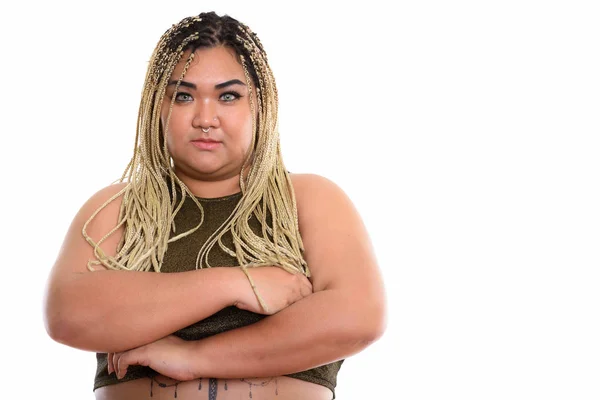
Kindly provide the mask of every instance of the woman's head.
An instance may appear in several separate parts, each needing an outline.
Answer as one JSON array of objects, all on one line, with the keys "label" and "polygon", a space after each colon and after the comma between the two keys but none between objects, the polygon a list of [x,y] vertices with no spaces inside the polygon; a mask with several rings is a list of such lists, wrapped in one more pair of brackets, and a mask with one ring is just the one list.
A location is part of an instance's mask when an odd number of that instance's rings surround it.
[{"label": "woman's head", "polygon": [[[184,19],[165,32],[158,43],[151,59],[145,84],[140,112],[140,125],[138,135],[140,157],[162,175],[171,170],[173,164],[178,177],[195,177],[213,180],[220,177],[230,177],[238,174],[252,163],[253,168],[272,169],[278,156],[277,107],[277,92],[274,79],[263,48],[257,36],[245,25],[228,16],[219,16],[212,12]],[[202,139],[219,141],[223,138],[222,146],[212,149],[194,147],[189,143]],[[233,80],[241,81],[229,97],[242,96],[234,101],[222,101],[222,97],[231,87],[225,88],[218,86]],[[240,174],[240,187],[246,184]],[[197,92],[193,94],[191,84],[195,84]],[[242,121],[243,110],[248,121]],[[197,80],[192,82],[186,76]]]}]

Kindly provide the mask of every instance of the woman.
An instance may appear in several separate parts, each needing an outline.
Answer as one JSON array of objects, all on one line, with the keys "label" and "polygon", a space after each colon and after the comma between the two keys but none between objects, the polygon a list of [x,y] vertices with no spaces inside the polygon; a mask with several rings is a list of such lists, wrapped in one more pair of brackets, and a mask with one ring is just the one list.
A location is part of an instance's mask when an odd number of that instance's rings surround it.
[{"label": "woman", "polygon": [[323,399],[335,398],[336,375],[344,358],[359,352],[382,335],[385,326],[383,285],[365,228],[347,196],[333,182],[315,175],[289,174],[282,163],[277,128],[277,91],[264,49],[254,33],[231,17],[207,13],[183,20],[163,34],[151,58],[142,97],[134,155],[120,182],[100,190],[84,204],[71,225],[48,282],[45,317],[47,330],[55,341],[80,349],[97,352],[98,365],[94,388],[97,399],[191,398]]}]

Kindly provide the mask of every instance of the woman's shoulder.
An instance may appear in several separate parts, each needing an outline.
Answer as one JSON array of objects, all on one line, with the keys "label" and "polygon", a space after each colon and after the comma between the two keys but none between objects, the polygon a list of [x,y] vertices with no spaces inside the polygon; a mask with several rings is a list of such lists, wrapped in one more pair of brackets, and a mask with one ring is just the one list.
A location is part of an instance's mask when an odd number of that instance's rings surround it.
[{"label": "woman's shoulder", "polygon": [[106,225],[114,225],[120,211],[123,195],[128,183],[120,182],[102,188],[90,196],[87,201],[83,204],[75,218],[76,223],[82,226],[95,215],[94,222],[90,221],[89,229],[94,231],[98,228],[103,231]]},{"label": "woman's shoulder", "polygon": [[315,190],[319,191],[328,190],[336,190],[341,191],[341,188],[331,180],[320,175],[309,173],[291,173],[289,174],[296,196],[300,195],[301,196],[311,192]]},{"label": "woman's shoulder", "polygon": [[299,216],[300,217],[310,214],[317,216],[329,213],[333,210],[340,212],[348,209],[348,206],[352,204],[349,198],[339,185],[327,178],[316,174],[290,174],[296,200]]},{"label": "woman's shoulder", "polygon": [[92,198],[102,198],[111,197],[124,190],[129,184],[128,182],[117,182],[104,187],[100,189],[92,195]]},{"label": "woman's shoulder", "polygon": [[115,183],[102,188],[94,193],[86,202],[82,208],[97,208],[101,206],[106,203],[114,202],[120,206],[122,195],[129,184],[126,182],[118,182],[120,183]]}]

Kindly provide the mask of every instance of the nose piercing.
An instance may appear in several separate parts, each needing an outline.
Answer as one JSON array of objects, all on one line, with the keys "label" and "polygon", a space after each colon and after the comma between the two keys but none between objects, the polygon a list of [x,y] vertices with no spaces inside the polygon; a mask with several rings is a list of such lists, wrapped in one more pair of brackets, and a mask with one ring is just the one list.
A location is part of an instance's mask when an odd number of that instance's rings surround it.
[{"label": "nose piercing", "polygon": [[208,133],[210,129],[210,127],[208,128],[204,129],[206,128],[201,128],[201,129],[204,133]]}]

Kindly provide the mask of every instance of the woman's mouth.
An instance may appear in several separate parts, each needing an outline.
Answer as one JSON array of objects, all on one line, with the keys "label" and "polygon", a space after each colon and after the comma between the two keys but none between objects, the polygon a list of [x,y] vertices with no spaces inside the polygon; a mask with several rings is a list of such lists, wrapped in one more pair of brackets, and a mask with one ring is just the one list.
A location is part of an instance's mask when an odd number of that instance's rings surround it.
[{"label": "woman's mouth", "polygon": [[204,139],[198,139],[200,140],[195,140],[191,142],[193,145],[199,149],[204,150],[211,150],[216,148],[222,143],[217,141]]}]

